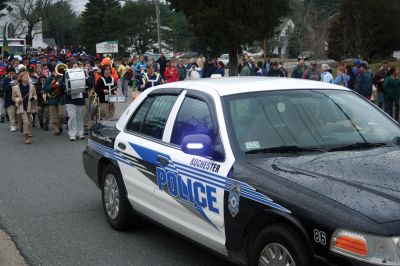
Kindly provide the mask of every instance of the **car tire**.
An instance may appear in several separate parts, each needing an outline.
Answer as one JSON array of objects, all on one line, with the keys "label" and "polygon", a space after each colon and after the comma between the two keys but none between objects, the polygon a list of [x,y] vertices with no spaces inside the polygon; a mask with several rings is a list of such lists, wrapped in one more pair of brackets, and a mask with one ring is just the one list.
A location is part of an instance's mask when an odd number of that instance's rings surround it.
[{"label": "car tire", "polygon": [[[307,266],[314,265],[310,249],[301,234],[293,227],[287,224],[275,224],[267,227],[258,234],[250,254],[250,265],[254,266],[259,265],[284,265]],[[279,256],[275,255],[279,254]]]},{"label": "car tire", "polygon": [[102,204],[104,212],[108,222],[112,228],[116,230],[121,231],[129,229],[134,226],[138,219],[137,215],[133,213],[133,209],[129,202],[127,197],[126,192],[122,178],[120,172],[113,165],[109,164],[104,169],[102,173],[102,184],[101,188],[102,196]]}]

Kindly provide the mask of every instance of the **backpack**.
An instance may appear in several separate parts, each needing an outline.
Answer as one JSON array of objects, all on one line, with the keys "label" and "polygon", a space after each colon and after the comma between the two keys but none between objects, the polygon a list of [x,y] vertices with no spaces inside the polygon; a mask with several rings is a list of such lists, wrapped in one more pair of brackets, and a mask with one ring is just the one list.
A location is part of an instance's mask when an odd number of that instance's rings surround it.
[{"label": "backpack", "polygon": [[314,70],[309,69],[305,70],[307,71],[306,76],[308,80],[312,80],[319,81],[321,80],[321,76],[318,70]]}]

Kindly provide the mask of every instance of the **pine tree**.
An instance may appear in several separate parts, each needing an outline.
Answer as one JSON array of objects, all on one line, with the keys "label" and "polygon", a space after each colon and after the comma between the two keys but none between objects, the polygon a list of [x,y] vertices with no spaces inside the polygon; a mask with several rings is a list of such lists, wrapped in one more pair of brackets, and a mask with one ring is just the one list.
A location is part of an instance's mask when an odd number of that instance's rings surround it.
[{"label": "pine tree", "polygon": [[118,0],[89,0],[87,4],[85,5],[85,9],[82,14],[81,31],[82,29],[82,42],[87,48],[90,52],[94,52],[96,43],[102,42],[115,39],[119,36],[118,35],[120,24],[118,23],[121,18],[121,7]]},{"label": "pine tree", "polygon": [[251,44],[255,41],[260,41],[275,34],[274,29],[281,23],[280,19],[289,13],[289,0],[227,0],[223,1],[207,0],[167,0],[171,3],[171,7],[183,12],[191,25],[192,23],[194,32],[199,42],[199,46],[204,50],[208,48],[214,51],[229,51],[230,58],[229,69],[230,75],[237,75],[237,55],[241,46],[247,44]]}]

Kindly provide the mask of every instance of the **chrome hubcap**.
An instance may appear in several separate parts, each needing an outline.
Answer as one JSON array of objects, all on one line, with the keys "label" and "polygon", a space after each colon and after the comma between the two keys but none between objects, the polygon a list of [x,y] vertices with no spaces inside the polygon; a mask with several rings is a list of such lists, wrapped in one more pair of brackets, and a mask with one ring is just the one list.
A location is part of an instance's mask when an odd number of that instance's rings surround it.
[{"label": "chrome hubcap", "polygon": [[287,249],[283,246],[281,244],[275,243],[271,243],[264,247],[264,248],[261,252],[258,265],[261,266],[267,265],[278,266],[294,266],[296,265],[291,255]]},{"label": "chrome hubcap", "polygon": [[106,210],[108,215],[111,219],[115,219],[117,216],[119,212],[119,204],[120,200],[118,186],[115,178],[113,174],[108,174],[105,179],[104,184],[104,199]]}]

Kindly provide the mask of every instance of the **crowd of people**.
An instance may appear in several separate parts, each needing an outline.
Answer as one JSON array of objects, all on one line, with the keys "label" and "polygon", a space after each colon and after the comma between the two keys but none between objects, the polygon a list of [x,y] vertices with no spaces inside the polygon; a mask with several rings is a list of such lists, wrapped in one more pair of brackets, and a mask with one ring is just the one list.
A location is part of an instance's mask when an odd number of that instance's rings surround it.
[{"label": "crowd of people", "polygon": [[[306,65],[304,59],[299,59],[297,65],[293,69],[290,76],[291,78],[306,79],[336,84],[354,90],[366,98],[376,102],[376,104],[397,121],[399,121],[399,116],[400,80],[398,76],[398,68],[395,66],[390,66],[388,61],[384,61],[378,71],[373,73],[366,62],[362,62],[360,59],[356,59],[352,65],[347,62],[343,62],[336,67],[336,72],[334,78],[333,71],[329,64],[322,64],[319,69],[316,62],[311,62],[309,66]],[[289,77],[288,71],[283,67],[284,63],[272,62],[268,59],[265,63],[259,62],[255,65],[254,58],[250,57],[244,57],[242,62],[239,66],[239,71],[241,76],[260,76],[283,77]],[[377,99],[374,99],[374,87],[376,90],[376,95]]]},{"label": "crowd of people", "polygon": [[[140,92],[157,85],[188,79],[193,80],[210,77],[214,75],[224,77],[226,69],[224,63],[212,58],[207,58],[202,55],[185,64],[179,59],[167,59],[162,53],[158,59],[146,58],[143,54],[137,57],[122,59],[117,67],[110,56],[99,56],[91,57],[84,52],[80,52],[64,49],[59,52],[52,50],[31,52],[24,56],[12,56],[0,61],[0,123],[9,122],[11,132],[18,131],[23,137],[24,143],[30,144],[33,132],[32,127],[39,127],[45,131],[50,130],[56,136],[63,134],[63,124],[66,124],[68,136],[71,141],[84,139],[93,118],[92,99],[98,99],[99,119],[108,119],[115,116],[115,104],[110,100],[113,95],[128,97],[131,87],[133,100]],[[319,68],[316,62],[311,62],[308,67],[303,59],[299,59],[297,64],[292,70],[290,75],[282,62],[261,61],[255,62],[254,57],[244,56],[238,67],[239,76],[254,76],[287,77],[312,80],[337,84],[354,90],[372,101],[373,85],[377,88],[377,105],[398,121],[399,115],[400,82],[397,69],[389,66],[388,62],[384,62],[379,70],[373,75],[369,69],[367,63],[357,59],[352,66],[345,62],[336,67],[336,73],[332,73],[332,68],[327,64],[322,64]],[[84,78],[84,89],[77,91],[70,89],[64,72],[70,69],[80,71]]]}]

